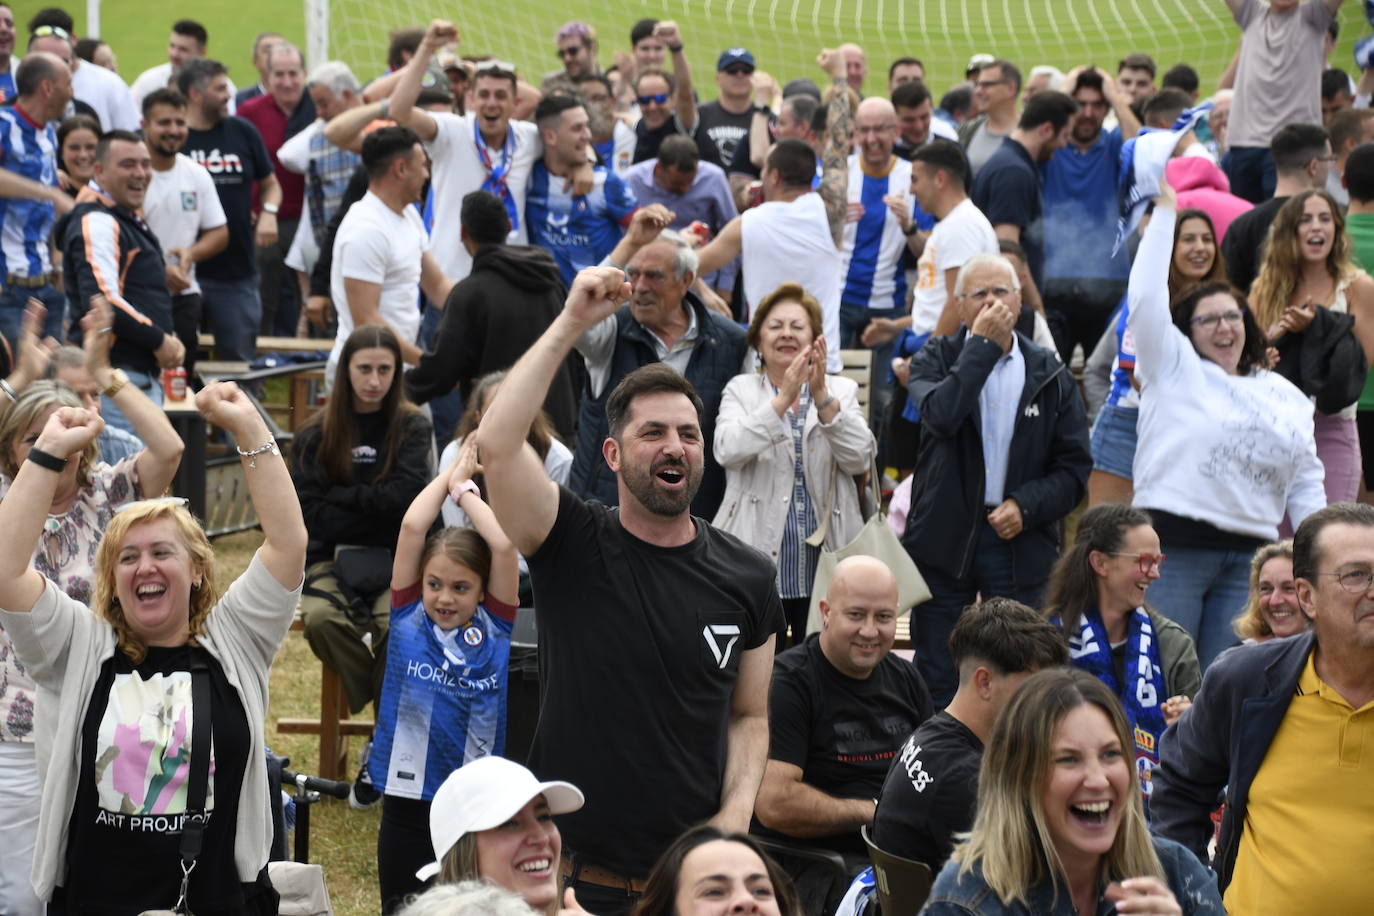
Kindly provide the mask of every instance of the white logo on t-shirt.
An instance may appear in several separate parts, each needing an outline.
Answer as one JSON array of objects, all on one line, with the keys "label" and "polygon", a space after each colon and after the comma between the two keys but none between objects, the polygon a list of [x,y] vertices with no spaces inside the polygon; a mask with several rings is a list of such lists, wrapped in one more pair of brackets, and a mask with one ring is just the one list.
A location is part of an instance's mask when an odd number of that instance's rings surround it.
[{"label": "white logo on t-shirt", "polygon": [[[740,629],[738,625],[727,624],[709,625],[703,628],[703,636],[718,664],[718,668],[724,669],[729,662],[731,652],[739,637]],[[729,636],[722,650],[719,638]]]}]

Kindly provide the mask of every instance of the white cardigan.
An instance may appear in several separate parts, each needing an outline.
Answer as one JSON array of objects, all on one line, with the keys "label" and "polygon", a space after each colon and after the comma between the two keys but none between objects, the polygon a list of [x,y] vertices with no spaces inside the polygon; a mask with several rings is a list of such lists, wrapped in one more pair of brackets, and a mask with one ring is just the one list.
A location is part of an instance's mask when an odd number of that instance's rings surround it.
[{"label": "white cardigan", "polygon": [[1136,377],[1141,383],[1138,443],[1134,461],[1134,504],[1209,523],[1222,531],[1273,541],[1286,510],[1295,528],[1308,515],[1325,505],[1324,470],[1316,454],[1312,404],[1297,387],[1275,372],[1255,368],[1247,375],[1228,375],[1221,367],[1199,355],[1188,338],[1173,325],[1169,307],[1167,281],[1176,213],[1157,208],[1140,244],[1130,277],[1128,323],[1136,348]]},{"label": "white cardigan", "polygon": [[[771,404],[775,391],[763,373],[745,373],[732,378],[723,392],[714,434],[714,457],[726,470],[726,491],[713,525],[744,540],[778,562],[793,486],[795,456],[789,422],[778,417]],[[869,471],[877,445],[857,403],[857,384],[845,376],[827,376],[827,391],[839,400],[840,409],[830,424],[821,424],[813,403],[806,414],[803,438],[803,464],[806,484],[818,521],[825,511],[832,481],[835,485],[834,507],[824,549],[839,549],[854,538],[864,523],[853,476]]]},{"label": "white cardigan", "polygon": [[[50,901],[55,884],[64,879],[69,826],[80,774],[81,732],[95,683],[105,662],[113,656],[117,640],[112,626],[47,581],[45,590],[29,613],[0,610],[0,624],[10,635],[19,656],[38,685],[36,744],[39,771],[43,776],[39,824],[31,881],[40,900]],[[238,694],[249,726],[250,755],[240,790],[234,849],[236,869],[241,882],[252,882],[267,862],[272,836],[264,748],[269,674],[272,661],[288,630],[300,595],[300,586],[290,592],[282,587],[255,555],[247,570],[231,584],[209,615],[199,642],[220,664],[228,681]]]}]

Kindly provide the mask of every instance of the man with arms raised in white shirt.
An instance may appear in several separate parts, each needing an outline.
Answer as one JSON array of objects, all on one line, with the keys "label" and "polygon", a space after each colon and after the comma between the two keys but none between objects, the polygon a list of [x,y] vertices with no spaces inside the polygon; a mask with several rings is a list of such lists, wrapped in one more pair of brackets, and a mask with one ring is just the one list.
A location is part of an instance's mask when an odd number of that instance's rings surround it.
[{"label": "man with arms raised in white shirt", "polygon": [[168,288],[172,295],[173,322],[176,334],[186,349],[185,368],[193,370],[202,305],[201,291],[195,277],[195,264],[223,251],[230,237],[226,217],[212,178],[205,168],[180,152],[188,136],[186,97],[173,90],[162,88],[149,93],[144,100],[143,131],[151,160],[152,175],[144,200],[144,217],[163,249]]},{"label": "man with arms raised in white shirt", "polygon": [[472,91],[473,111],[465,116],[429,112],[414,106],[432,55],[459,39],[458,29],[449,21],[432,21],[415,55],[409,60],[390,98],[382,103],[382,114],[413,130],[424,144],[434,164],[432,224],[435,257],[444,274],[455,280],[468,276],[472,260],[459,239],[461,200],[470,191],[486,190],[497,195],[505,204],[512,228],[510,243],[528,244],[524,215],[526,194],[533,165],[544,153],[537,128],[532,122],[511,121],[516,101],[516,74],[498,66],[482,66],[475,72]]},{"label": "man with arms raised in white shirt", "polygon": [[369,191],[343,218],[334,241],[331,284],[338,321],[337,336],[325,377],[332,380],[341,347],[355,327],[372,323],[384,323],[397,332],[405,364],[416,364],[423,352],[415,345],[421,317],[417,296],[417,286],[434,302],[445,302],[452,285],[429,251],[430,242],[418,212],[410,205],[420,200],[429,177],[429,159],[416,133],[407,127],[383,127],[369,134],[362,146],[363,164],[369,175]]}]

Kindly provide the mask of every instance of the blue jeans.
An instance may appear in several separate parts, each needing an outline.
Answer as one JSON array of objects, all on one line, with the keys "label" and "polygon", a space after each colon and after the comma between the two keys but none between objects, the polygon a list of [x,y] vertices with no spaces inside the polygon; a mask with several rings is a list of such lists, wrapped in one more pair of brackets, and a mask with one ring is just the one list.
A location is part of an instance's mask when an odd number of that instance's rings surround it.
[{"label": "blue jeans", "polygon": [[232,281],[224,281],[197,277],[202,291],[202,311],[214,336],[217,360],[253,361],[256,353],[256,341],[262,310],[258,276],[254,274]]},{"label": "blue jeans", "polygon": [[[128,384],[138,387],[154,404],[160,407],[163,403],[164,398],[160,374],[150,374],[128,369],[124,369],[129,380]],[[111,399],[102,395],[101,400],[101,415],[107,425],[123,430],[135,436],[139,435],[129,420],[115,405]]]},{"label": "blue jeans", "polygon": [[16,362],[19,357],[19,340],[22,328],[24,310],[30,297],[40,299],[47,310],[42,336],[64,341],[64,321],[67,303],[65,296],[50,285],[33,289],[7,286],[0,293],[0,332],[9,343],[12,355]]},{"label": "blue jeans", "polygon": [[1012,542],[1001,539],[983,517],[978,521],[972,568],[966,578],[956,578],[930,566],[921,570],[933,597],[911,610],[910,629],[916,664],[931,693],[936,709],[947,706],[958,687],[958,675],[949,652],[949,637],[964,609],[980,598],[1009,597],[1038,610],[1045,587],[1045,579],[1030,583],[1015,582]]},{"label": "blue jeans", "polygon": [[1270,150],[1266,147],[1232,147],[1224,156],[1221,165],[1229,180],[1231,193],[1258,205],[1273,196],[1276,179],[1275,167]]},{"label": "blue jeans", "polygon": [[1232,628],[1232,622],[1248,601],[1248,581],[1251,552],[1214,549],[1171,547],[1166,544],[1164,548],[1167,558],[1158,580],[1149,587],[1147,600],[1154,609],[1184,627],[1194,639],[1203,671],[1223,651],[1239,641]]},{"label": "blue jeans", "polygon": [[[890,363],[894,350],[895,340],[871,348],[873,356],[870,378],[870,425],[879,444],[879,468],[884,466],[883,456],[885,451],[887,416],[892,394],[892,381]],[[840,349],[864,349],[860,339],[863,332],[873,318],[899,318],[904,315],[899,309],[875,309],[842,303],[840,311]]]}]

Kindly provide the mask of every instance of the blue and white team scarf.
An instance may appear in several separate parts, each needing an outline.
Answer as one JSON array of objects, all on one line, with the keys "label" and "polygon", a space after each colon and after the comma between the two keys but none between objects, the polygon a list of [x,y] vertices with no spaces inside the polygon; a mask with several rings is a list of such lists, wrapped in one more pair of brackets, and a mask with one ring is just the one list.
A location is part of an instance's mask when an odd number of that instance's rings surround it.
[{"label": "blue and white team scarf", "polygon": [[1122,146],[1119,160],[1120,212],[1118,235],[1112,252],[1114,257],[1131,233],[1137,228],[1149,202],[1159,193],[1165,169],[1183,135],[1195,127],[1198,121],[1213,108],[1213,101],[1209,99],[1192,108],[1184,111],[1169,130],[1142,128],[1136,137],[1126,141]]},{"label": "blue and white team scarf", "polygon": [[1157,638],[1148,614],[1143,607],[1137,607],[1129,619],[1124,668],[1126,685],[1118,682],[1111,655],[1111,647],[1100,616],[1095,610],[1082,614],[1079,631],[1069,639],[1069,653],[1071,664],[1092,674],[1101,681],[1122,701],[1132,733],[1147,819],[1149,815],[1149,799],[1152,789],[1151,772],[1158,763],[1158,742],[1166,727],[1162,708],[1167,692],[1159,654]]}]

